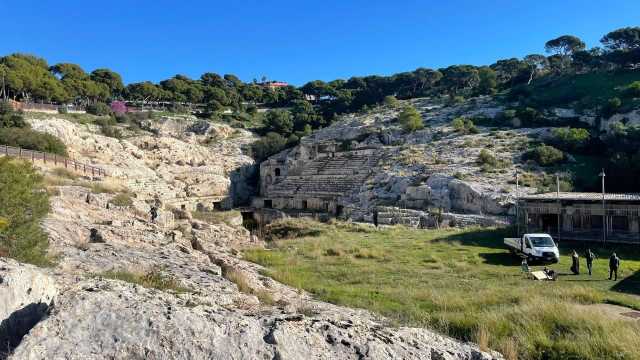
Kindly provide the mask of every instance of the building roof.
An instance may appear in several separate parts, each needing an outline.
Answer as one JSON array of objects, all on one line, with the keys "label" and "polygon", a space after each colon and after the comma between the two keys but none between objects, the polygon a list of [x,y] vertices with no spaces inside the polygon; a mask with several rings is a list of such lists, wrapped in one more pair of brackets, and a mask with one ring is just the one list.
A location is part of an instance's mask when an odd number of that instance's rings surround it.
[{"label": "building roof", "polygon": [[[588,201],[602,201],[602,193],[592,192],[548,192],[548,193],[529,195],[522,196],[521,199],[526,200],[557,200],[558,198],[561,200]],[[640,193],[605,193],[605,201],[640,201]]]}]

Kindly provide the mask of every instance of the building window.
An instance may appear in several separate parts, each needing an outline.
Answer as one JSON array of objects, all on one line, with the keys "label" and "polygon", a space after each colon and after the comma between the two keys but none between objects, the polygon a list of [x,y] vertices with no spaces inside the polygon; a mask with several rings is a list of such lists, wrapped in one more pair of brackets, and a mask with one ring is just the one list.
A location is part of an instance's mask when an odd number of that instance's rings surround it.
[{"label": "building window", "polygon": [[213,202],[213,209],[216,210],[222,210],[222,203],[219,201],[215,201],[217,202]]},{"label": "building window", "polygon": [[281,172],[280,168],[276,168],[275,171],[275,176],[278,177],[280,176]]},{"label": "building window", "polygon": [[272,202],[272,200],[268,199],[270,200],[265,199],[263,204],[264,208],[271,208],[273,207]]},{"label": "building window", "polygon": [[302,207],[304,210],[308,209],[308,205],[307,200],[303,200],[302,203]]},{"label": "building window", "polygon": [[613,216],[612,219],[612,229],[615,231],[628,231],[629,229],[629,222],[627,217],[625,216]]}]

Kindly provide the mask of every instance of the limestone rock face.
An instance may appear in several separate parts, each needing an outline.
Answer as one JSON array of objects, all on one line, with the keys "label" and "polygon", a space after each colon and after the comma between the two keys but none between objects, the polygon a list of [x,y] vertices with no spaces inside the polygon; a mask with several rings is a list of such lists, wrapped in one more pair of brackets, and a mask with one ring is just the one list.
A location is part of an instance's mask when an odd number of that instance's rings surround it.
[{"label": "limestone rock face", "polygon": [[615,114],[611,116],[611,117],[607,119],[603,119],[600,124],[600,130],[608,133],[612,131],[611,126],[617,122],[621,122],[627,125],[640,125],[640,110],[636,109],[627,113],[621,114]]},{"label": "limestone rock face", "polygon": [[[261,193],[265,200],[269,198],[271,207],[282,210],[326,212],[359,221],[370,221],[377,207],[393,207],[427,212],[447,213],[462,215],[461,219],[468,215],[487,217],[482,223],[494,224],[497,216],[504,218],[497,222],[505,222],[512,212],[516,194],[515,173],[528,171],[533,178],[545,170],[522,164],[521,158],[531,139],[543,139],[551,134],[550,128],[498,130],[477,126],[477,132],[463,133],[452,128],[451,121],[457,117],[474,118],[496,118],[504,109],[488,97],[480,97],[455,105],[449,105],[433,99],[416,99],[408,101],[422,113],[425,129],[409,133],[403,130],[398,122],[398,110],[381,107],[369,114],[352,114],[302,139],[299,146],[276,155],[261,164]],[[479,155],[482,150],[489,151],[497,160],[492,164],[480,164]],[[520,194],[536,192],[537,188],[520,185]],[[556,116],[578,116],[565,109],[558,109]],[[413,220],[409,224],[421,223]]]},{"label": "limestone rock face", "polygon": [[17,346],[24,335],[47,314],[58,294],[58,290],[54,279],[43,271],[33,266],[19,263],[9,259],[0,258],[0,343],[2,347],[0,351],[0,358],[2,358],[5,351],[10,350]]},{"label": "limestone rock face", "polygon": [[[481,352],[475,345],[459,342],[424,329],[389,327],[384,320],[362,310],[354,310],[313,300],[308,294],[281,284],[263,275],[262,268],[237,257],[233,247],[260,244],[242,228],[225,224],[208,223],[193,219],[177,219],[171,224],[154,224],[135,214],[135,208],[106,209],[104,205],[112,194],[97,194],[87,204],[86,189],[75,186],[62,186],[52,201],[52,211],[42,224],[50,236],[51,248],[59,256],[49,278],[32,267],[10,262],[0,262],[1,290],[9,282],[17,295],[8,297],[16,300],[2,303],[17,303],[56,299],[48,315],[37,319],[24,338],[12,350],[11,359],[159,359],[376,359],[387,358],[410,359],[447,358],[456,359],[501,359],[500,355]],[[158,272],[175,284],[163,290],[106,278],[105,274],[123,271],[133,273]],[[88,243],[89,228],[97,228],[104,237],[105,243]],[[17,305],[4,312],[14,312]]]},{"label": "limestone rock face", "polygon": [[[235,214],[223,219],[192,216],[189,208],[160,208],[157,220],[152,222],[149,215],[150,201],[157,197],[166,204],[173,200],[212,202],[223,196],[239,195],[250,188],[241,181],[251,175],[252,162],[243,155],[240,148],[251,141],[252,137],[225,126],[189,126],[191,120],[164,120],[143,125],[158,135],[138,135],[120,141],[97,134],[94,128],[59,119],[32,120],[33,128],[57,134],[67,143],[73,156],[103,166],[135,195],[130,206],[113,206],[115,193],[92,193],[88,187],[60,185],[51,200],[51,211],[42,225],[49,235],[50,250],[57,255],[54,267],[46,271],[9,261],[0,260],[0,340],[9,342],[9,359],[282,359],[502,359],[499,354],[481,352],[476,345],[457,341],[422,328],[391,327],[386,320],[363,310],[350,309],[314,300],[309,294],[282,284],[264,275],[264,268],[240,259],[238,249],[245,246],[262,246],[261,242],[241,226],[242,217]],[[372,200],[387,195],[395,199],[408,192],[427,198],[432,195],[427,184],[414,189],[412,177],[389,171],[381,175],[380,180],[386,184],[371,188]],[[92,228],[101,235],[101,242],[89,241]],[[285,217],[284,213],[273,209],[264,216]],[[334,170],[348,178],[343,167]],[[369,175],[367,170],[357,174],[364,177]]]},{"label": "limestone rock face", "polygon": [[80,283],[65,294],[49,318],[38,325],[15,352],[11,359],[48,359],[52,357],[70,359],[102,359],[106,356],[115,359],[319,359],[430,359],[435,352],[453,359],[491,359],[496,357],[479,351],[473,347],[419,329],[401,328],[392,330],[370,320],[365,320],[345,309],[335,308],[333,313],[310,317],[300,314],[249,312],[229,309],[211,304],[192,303],[169,294],[111,281],[91,280]]},{"label": "limestone rock face", "polygon": [[67,145],[70,157],[104,168],[111,177],[120,180],[140,199],[151,199],[158,198],[171,204],[178,203],[188,198],[200,197],[205,198],[232,199],[226,204],[246,203],[254,191],[247,180],[255,173],[254,160],[242,153],[242,147],[255,140],[255,136],[247,131],[219,124],[203,124],[191,117],[178,119],[166,118],[151,121],[145,127],[154,133],[127,134],[126,138],[120,140],[101,135],[98,127],[94,125],[85,125],[58,118],[53,114],[51,118],[41,119],[28,119],[35,130],[50,133],[58,137]]}]

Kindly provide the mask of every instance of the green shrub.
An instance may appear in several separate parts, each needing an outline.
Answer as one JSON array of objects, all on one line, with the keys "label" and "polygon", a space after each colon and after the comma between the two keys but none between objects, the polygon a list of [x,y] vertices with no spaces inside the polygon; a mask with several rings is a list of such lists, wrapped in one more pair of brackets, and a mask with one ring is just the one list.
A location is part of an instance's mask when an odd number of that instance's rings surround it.
[{"label": "green shrub", "polygon": [[287,144],[287,139],[286,139],[278,133],[270,132],[263,137],[257,141],[252,144],[252,154],[255,159],[260,161],[265,159],[270,156],[279,152],[286,148]]},{"label": "green shrub", "polygon": [[385,106],[395,109],[396,108],[400,105],[400,103],[396,97],[394,96],[389,95],[384,98],[383,102]]},{"label": "green shrub", "polygon": [[163,291],[171,290],[177,293],[185,293],[191,290],[181,285],[179,281],[162,273],[160,270],[154,270],[144,273],[140,273],[123,270],[111,270],[97,275],[104,278],[122,281],[139,285],[143,287],[157,289]]},{"label": "green shrub", "polygon": [[564,153],[552,146],[546,145],[539,145],[525,154],[524,157],[525,161],[530,159],[536,161],[539,165],[543,166],[547,166],[556,165],[563,162],[565,159]]},{"label": "green shrub", "polygon": [[107,104],[100,102],[96,102],[98,103],[91,104],[86,107],[86,112],[93,115],[99,116],[103,116],[110,115],[111,113],[111,109]]},{"label": "green shrub", "polygon": [[264,230],[264,237],[266,241],[271,241],[295,238],[310,237],[318,236],[324,233],[324,229],[321,223],[305,218],[298,218],[300,219],[279,220],[267,225]]},{"label": "green shrub", "polygon": [[482,165],[486,165],[494,167],[498,165],[498,161],[494,154],[489,151],[485,149],[482,149],[479,154],[478,159],[478,163]]},{"label": "green shrub", "polygon": [[625,88],[623,92],[626,97],[634,98],[639,97],[640,97],[640,81],[634,81],[626,87]]},{"label": "green shrub", "polygon": [[66,106],[60,106],[57,108],[58,114],[67,114],[68,112],[68,110]]},{"label": "green shrub", "polygon": [[0,128],[0,144],[23,148],[33,150],[57,154],[63,156],[67,155],[66,145],[53,135],[40,132],[27,128]]},{"label": "green shrub", "polygon": [[47,234],[40,228],[40,223],[49,211],[48,195],[44,188],[43,179],[29,163],[6,158],[0,158],[0,220],[0,256],[7,256],[16,260],[41,266],[50,265],[50,259],[47,255],[48,241]]},{"label": "green shrub", "polygon": [[130,206],[134,203],[133,202],[131,195],[128,193],[120,193],[112,198],[110,201],[111,204],[122,207]]},{"label": "green shrub", "polygon": [[456,131],[463,134],[468,134],[472,133],[473,134],[478,133],[478,130],[472,120],[462,117],[458,117],[453,120],[452,120],[451,124],[455,131]]},{"label": "green shrub", "polygon": [[534,124],[540,120],[541,115],[536,109],[529,107],[525,107],[527,108],[522,108],[517,110],[516,112],[516,116],[523,122],[523,126],[529,126]]},{"label": "green shrub", "polygon": [[608,117],[614,115],[622,105],[622,101],[617,97],[616,97],[609,99],[602,109],[602,115],[606,117]]},{"label": "green shrub", "polygon": [[123,137],[122,132],[120,129],[113,126],[105,126],[101,127],[101,133],[105,136],[118,139],[122,139]]},{"label": "green shrub", "polygon": [[457,95],[458,96],[453,96],[449,98],[449,102],[448,100],[449,105],[454,105],[459,104],[463,102],[464,102],[465,98],[463,96]]},{"label": "green shrub", "polygon": [[587,129],[579,128],[573,128],[568,127],[564,128],[556,128],[552,130],[553,139],[552,140],[553,143],[560,148],[567,151],[577,151],[583,149],[588,143],[590,139],[590,134]]},{"label": "green shrub", "polygon": [[407,106],[402,111],[399,116],[399,121],[404,130],[409,132],[413,132],[424,128],[424,126],[421,114],[412,106]]},{"label": "green shrub", "polygon": [[9,102],[0,101],[0,128],[11,127],[27,127],[27,123],[24,120],[20,113],[15,112],[13,108]]}]

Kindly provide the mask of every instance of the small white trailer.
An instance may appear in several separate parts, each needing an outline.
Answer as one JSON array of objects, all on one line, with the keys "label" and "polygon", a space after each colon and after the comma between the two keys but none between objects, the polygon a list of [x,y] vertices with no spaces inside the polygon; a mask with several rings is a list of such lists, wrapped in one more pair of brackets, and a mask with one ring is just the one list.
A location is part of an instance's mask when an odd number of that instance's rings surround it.
[{"label": "small white trailer", "polygon": [[521,257],[525,257],[530,261],[538,261],[552,263],[557,263],[559,260],[559,251],[557,246],[549,234],[539,233],[534,233],[530,234],[525,234],[520,238],[505,238],[504,243],[513,253],[517,254]]}]

